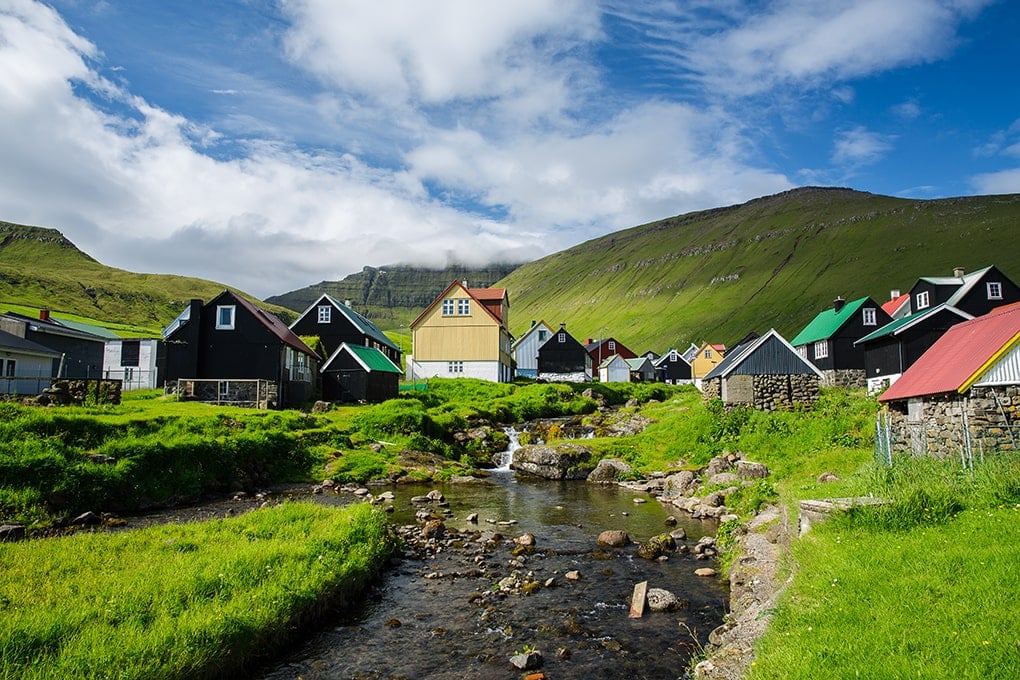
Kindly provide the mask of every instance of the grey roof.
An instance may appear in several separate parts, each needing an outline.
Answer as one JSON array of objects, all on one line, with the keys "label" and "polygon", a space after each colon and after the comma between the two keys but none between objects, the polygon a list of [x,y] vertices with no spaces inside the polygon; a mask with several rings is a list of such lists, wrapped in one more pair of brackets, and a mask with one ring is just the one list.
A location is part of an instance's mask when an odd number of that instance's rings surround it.
[{"label": "grey roof", "polygon": [[5,331],[0,330],[0,347],[8,351],[47,356],[52,357],[59,357],[60,353],[45,347],[39,344]]},{"label": "grey roof", "polygon": [[[763,365],[768,363],[768,368],[783,368],[774,361],[774,356],[782,355],[782,360],[787,362],[787,366],[796,365],[800,371],[813,373],[821,377],[821,373],[813,364],[802,357],[791,344],[773,328],[768,332],[760,337],[742,343],[728,353],[723,360],[706,375],[703,380],[725,377],[734,372],[745,362],[751,361],[758,350],[766,347],[773,348],[773,357],[764,359]],[[757,371],[762,366],[753,366]]]},{"label": "grey roof", "polygon": [[357,328],[367,336],[397,351],[401,350],[385,334],[385,333],[366,317],[337,300],[328,294],[323,294],[298,317],[303,318],[313,309],[319,306],[321,300],[326,300],[339,311]]}]

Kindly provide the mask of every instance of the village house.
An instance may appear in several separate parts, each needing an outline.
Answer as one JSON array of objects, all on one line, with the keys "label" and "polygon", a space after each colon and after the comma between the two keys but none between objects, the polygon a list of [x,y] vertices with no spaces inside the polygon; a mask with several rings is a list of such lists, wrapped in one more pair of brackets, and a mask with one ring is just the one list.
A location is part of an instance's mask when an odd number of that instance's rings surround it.
[{"label": "village house", "polygon": [[160,388],[163,383],[159,359],[162,351],[161,340],[154,338],[126,338],[106,341],[105,345],[102,371],[105,379],[122,381],[122,391]]},{"label": "village house", "polygon": [[[674,348],[667,351],[654,362],[656,374],[656,380],[670,384],[689,384],[693,381],[691,365],[687,359]],[[698,351],[695,346],[694,351]]]},{"label": "village house", "polygon": [[543,321],[532,320],[530,327],[512,343],[511,349],[516,368],[516,376],[534,378],[538,377],[538,350],[553,334],[551,327]]},{"label": "village house", "polygon": [[879,437],[885,437],[887,450],[968,461],[996,451],[1015,450],[1020,436],[1020,303],[1015,303],[994,310],[987,314],[956,324],[943,335],[878,398],[887,408],[887,426],[880,429]]},{"label": "village house", "polygon": [[848,302],[838,297],[830,308],[819,313],[791,342],[799,354],[822,372],[823,384],[844,387],[865,387],[866,381],[864,349],[853,343],[876,329],[893,320],[871,297],[864,297]]},{"label": "village house", "polygon": [[598,367],[599,381],[604,383],[613,382],[631,382],[631,368],[626,359],[616,353],[604,359]]},{"label": "village house", "polygon": [[393,363],[400,366],[402,350],[391,340],[369,319],[352,308],[349,301],[341,302],[326,293],[312,304],[290,325],[290,329],[298,336],[306,338],[318,338],[325,356],[330,356],[344,343],[363,346],[380,351]]},{"label": "village house", "polygon": [[704,342],[697,350],[691,363],[692,371],[692,378],[694,378],[696,383],[700,385],[700,380],[715,368],[723,359],[726,353],[726,349],[725,344],[719,343],[712,343]]},{"label": "village house", "polygon": [[774,329],[759,337],[754,334],[728,352],[726,357],[700,382],[705,400],[721,399],[725,406],[750,406],[760,410],[771,411],[798,405],[811,407],[818,400],[822,375],[816,367],[804,358]]},{"label": "village house", "polygon": [[24,396],[33,396],[39,394],[50,386],[61,356],[59,353],[34,342],[0,329],[0,394]]},{"label": "village house", "polygon": [[11,312],[0,314],[0,330],[34,343],[58,354],[53,363],[52,377],[76,379],[101,379],[106,341],[117,337],[114,333],[92,326],[83,329],[83,325],[52,317],[48,308],[40,309],[38,319]]},{"label": "village house", "polygon": [[417,377],[470,377],[497,382],[511,382],[514,373],[511,351],[511,338],[508,328],[509,303],[506,288],[469,288],[466,282],[454,281],[411,323],[413,356],[408,358],[409,369]]},{"label": "village house", "polygon": [[591,357],[593,365],[597,367],[601,366],[606,359],[614,355],[618,355],[624,359],[636,358],[637,354],[613,337],[609,337],[602,339],[586,339],[584,345],[586,350]]},{"label": "village house", "polygon": [[550,336],[538,349],[537,378],[544,380],[558,382],[586,382],[592,380],[592,364],[590,356],[583,345],[567,332],[565,324],[561,324],[559,330]]},{"label": "village house", "polygon": [[207,303],[194,298],[163,334],[166,348],[166,381],[181,399],[192,399],[216,403],[263,407],[293,407],[313,399],[320,357],[278,318],[231,291],[226,290]]}]

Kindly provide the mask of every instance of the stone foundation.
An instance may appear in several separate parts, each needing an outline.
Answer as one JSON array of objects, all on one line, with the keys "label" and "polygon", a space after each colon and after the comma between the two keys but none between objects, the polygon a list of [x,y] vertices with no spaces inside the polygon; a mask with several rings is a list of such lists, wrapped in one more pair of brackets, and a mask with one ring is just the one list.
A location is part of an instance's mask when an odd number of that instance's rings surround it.
[{"label": "stone foundation", "polygon": [[740,375],[730,376],[724,386],[723,380],[718,378],[702,382],[702,392],[704,400],[723,399],[727,407],[738,406],[751,406],[759,410],[772,411],[791,408],[795,406],[810,407],[818,400],[820,392],[820,380],[814,373],[803,375]]},{"label": "stone foundation", "polygon": [[865,369],[828,369],[822,371],[822,385],[828,387],[837,387],[848,389],[863,388],[867,386],[867,379]]}]

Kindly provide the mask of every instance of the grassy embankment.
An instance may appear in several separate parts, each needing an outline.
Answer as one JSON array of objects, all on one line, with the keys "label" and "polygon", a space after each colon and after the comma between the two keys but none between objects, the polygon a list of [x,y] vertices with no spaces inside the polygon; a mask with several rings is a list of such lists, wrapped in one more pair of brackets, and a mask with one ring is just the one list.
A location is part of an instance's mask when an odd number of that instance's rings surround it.
[{"label": "grassy embankment", "polygon": [[303,623],[358,594],[386,560],[394,547],[382,513],[365,503],[340,510],[294,503],[251,512],[236,518],[184,525],[170,525],[114,534],[82,534],[54,539],[0,545],[0,678],[41,679],[63,678],[182,679],[233,676],[282,646]]}]

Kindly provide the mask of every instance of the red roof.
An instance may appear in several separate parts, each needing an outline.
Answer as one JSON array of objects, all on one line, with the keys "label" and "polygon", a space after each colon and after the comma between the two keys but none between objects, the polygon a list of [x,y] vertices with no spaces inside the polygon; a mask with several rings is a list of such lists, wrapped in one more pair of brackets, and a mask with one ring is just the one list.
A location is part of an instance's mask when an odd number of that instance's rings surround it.
[{"label": "red roof", "polygon": [[928,395],[952,392],[963,392],[987,370],[991,362],[1020,341],[1020,302],[994,309],[988,314],[954,325],[899,378],[878,400],[884,402]]},{"label": "red roof", "polygon": [[500,303],[506,293],[506,288],[466,288],[461,281],[455,280],[425,308],[410,325],[413,330],[423,321],[430,311],[456,287],[461,288],[469,297],[474,299],[500,326],[505,326],[505,322],[502,318]]},{"label": "red roof", "polygon": [[889,316],[894,316],[897,310],[910,299],[910,293],[908,292],[890,300],[882,304],[881,307]]}]

